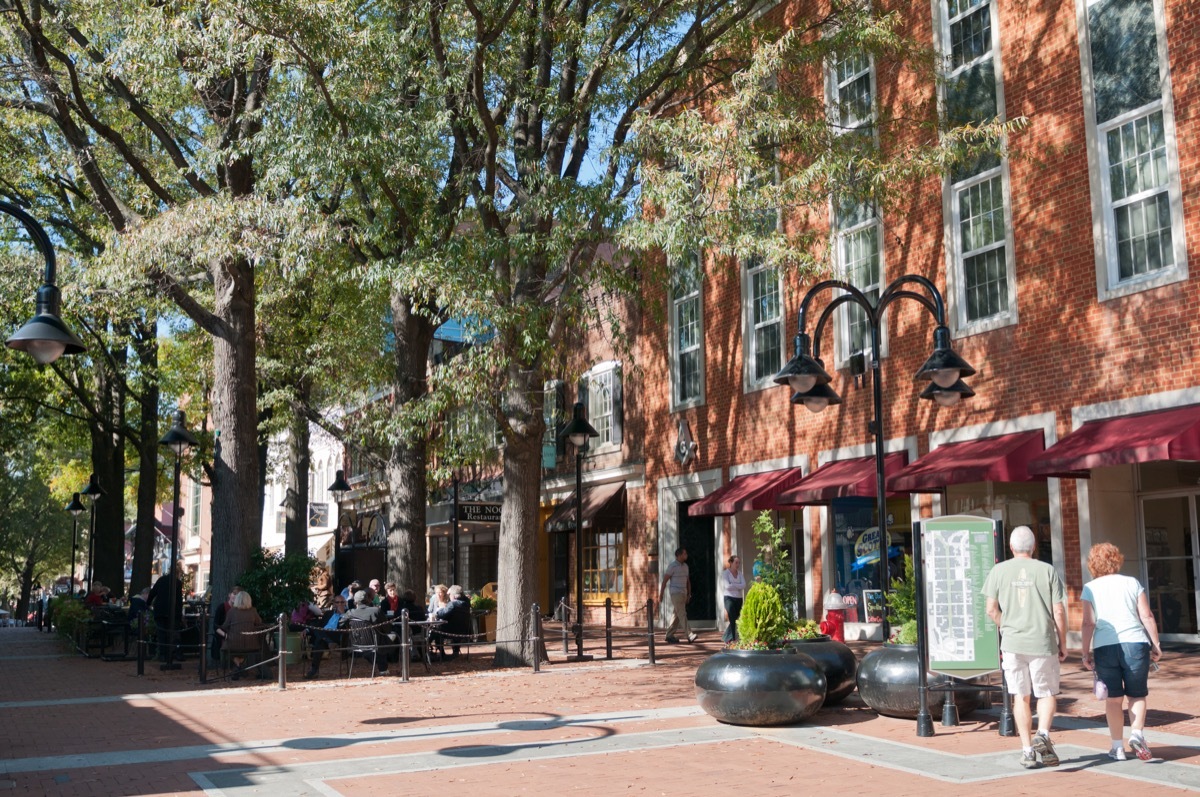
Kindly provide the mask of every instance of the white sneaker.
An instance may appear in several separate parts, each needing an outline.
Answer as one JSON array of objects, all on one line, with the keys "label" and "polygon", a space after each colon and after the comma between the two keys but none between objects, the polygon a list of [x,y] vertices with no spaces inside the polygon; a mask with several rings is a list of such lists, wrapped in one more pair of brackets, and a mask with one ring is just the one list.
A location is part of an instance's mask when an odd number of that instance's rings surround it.
[{"label": "white sneaker", "polygon": [[1152,754],[1146,743],[1142,737],[1131,737],[1129,744],[1130,748],[1140,760],[1147,761],[1152,758]]},{"label": "white sneaker", "polygon": [[689,643],[694,643],[698,636],[695,632],[689,632],[687,639]]},{"label": "white sneaker", "polygon": [[1114,760],[1121,761],[1128,760],[1123,746],[1111,748],[1108,754],[1109,758]]}]

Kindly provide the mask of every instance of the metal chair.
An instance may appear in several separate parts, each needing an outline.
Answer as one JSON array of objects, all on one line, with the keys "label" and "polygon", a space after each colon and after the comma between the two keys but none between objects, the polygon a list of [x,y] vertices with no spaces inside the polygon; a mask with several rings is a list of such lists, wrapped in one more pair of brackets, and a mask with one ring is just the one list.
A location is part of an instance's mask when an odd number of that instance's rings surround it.
[{"label": "metal chair", "polygon": [[354,662],[358,656],[369,656],[372,663],[372,671],[371,676],[375,677],[378,672],[378,662],[381,651],[376,630],[369,622],[356,618],[350,618],[349,623],[349,656],[350,656],[348,677],[352,677]]}]

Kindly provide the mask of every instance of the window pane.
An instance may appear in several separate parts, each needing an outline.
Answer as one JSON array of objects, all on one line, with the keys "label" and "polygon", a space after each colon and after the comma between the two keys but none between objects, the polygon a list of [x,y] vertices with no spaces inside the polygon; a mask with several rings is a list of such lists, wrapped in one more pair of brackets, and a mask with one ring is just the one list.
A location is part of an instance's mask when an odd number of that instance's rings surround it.
[{"label": "window pane", "polygon": [[588,420],[599,435],[594,441],[598,444],[612,443],[613,419],[613,390],[614,370],[609,370],[589,376],[588,384]]},{"label": "window pane", "polygon": [[952,68],[956,69],[975,60],[991,51],[991,12],[989,6],[985,6],[951,23],[950,30]]},{"label": "window pane", "polygon": [[999,314],[1005,310],[1008,304],[1007,287],[1007,274],[1005,258],[1005,248],[1002,246],[965,259],[964,266],[966,285],[968,320],[973,321]]},{"label": "window pane", "polygon": [[1109,172],[1112,201],[1117,202],[1136,194],[1165,187],[1168,179],[1166,164],[1166,145],[1162,111],[1156,111],[1108,131],[1105,138],[1108,148]]},{"label": "window pane", "polygon": [[1119,279],[1123,280],[1173,266],[1174,262],[1169,196],[1163,191],[1155,196],[1114,208],[1117,232],[1118,272]]},{"label": "window pane", "polygon": [[946,113],[950,124],[955,126],[973,122],[988,122],[996,119],[998,114],[996,97],[996,81],[993,60],[987,59],[964,70],[948,82],[946,93]]},{"label": "window pane", "polygon": [[1122,114],[1160,100],[1162,96],[1156,31],[1154,19],[1153,0],[1100,0],[1088,8],[1089,36],[1097,120],[1101,124]]}]

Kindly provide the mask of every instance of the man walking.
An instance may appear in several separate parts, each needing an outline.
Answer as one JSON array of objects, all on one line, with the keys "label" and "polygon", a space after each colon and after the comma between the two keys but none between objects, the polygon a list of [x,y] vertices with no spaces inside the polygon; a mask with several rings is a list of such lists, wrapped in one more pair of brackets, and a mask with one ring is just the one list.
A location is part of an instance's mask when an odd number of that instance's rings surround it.
[{"label": "man walking", "polygon": [[[986,580],[981,593],[987,598],[987,614],[1001,630],[1002,667],[1008,691],[1013,697],[1013,714],[1022,745],[1021,765],[1028,769],[1059,765],[1059,760],[1049,736],[1059,692],[1061,662],[1066,659],[1066,614],[1064,585],[1053,567],[1032,557],[1037,540],[1028,526],[1018,526],[1010,534],[1010,548],[1014,558],[994,565]],[[1037,699],[1038,731],[1032,735],[1031,695]]]},{"label": "man walking", "polygon": [[670,644],[675,644],[680,641],[676,635],[680,629],[685,634],[688,642],[694,642],[697,635],[689,630],[686,605],[691,600],[691,586],[688,566],[686,563],[688,556],[685,548],[680,547],[675,550],[675,560],[666,568],[660,590],[660,603],[669,588],[671,602],[673,609],[673,619],[666,632],[665,641]]}]

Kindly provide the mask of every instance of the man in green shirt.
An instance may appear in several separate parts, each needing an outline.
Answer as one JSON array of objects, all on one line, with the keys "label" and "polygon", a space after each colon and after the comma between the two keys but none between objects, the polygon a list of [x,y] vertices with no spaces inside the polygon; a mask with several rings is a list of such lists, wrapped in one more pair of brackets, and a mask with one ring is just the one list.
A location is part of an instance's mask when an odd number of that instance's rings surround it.
[{"label": "man in green shirt", "polygon": [[[1013,697],[1013,715],[1022,744],[1021,765],[1026,768],[1058,765],[1059,760],[1049,736],[1059,692],[1061,662],[1066,659],[1066,622],[1065,591],[1061,578],[1051,565],[1032,558],[1037,541],[1029,526],[1018,526],[1010,534],[1010,548],[1014,558],[994,565],[986,580],[981,593],[987,598],[987,614],[1001,631],[1002,666],[1008,691]],[[1038,732],[1032,735],[1031,695],[1037,698]]]}]

